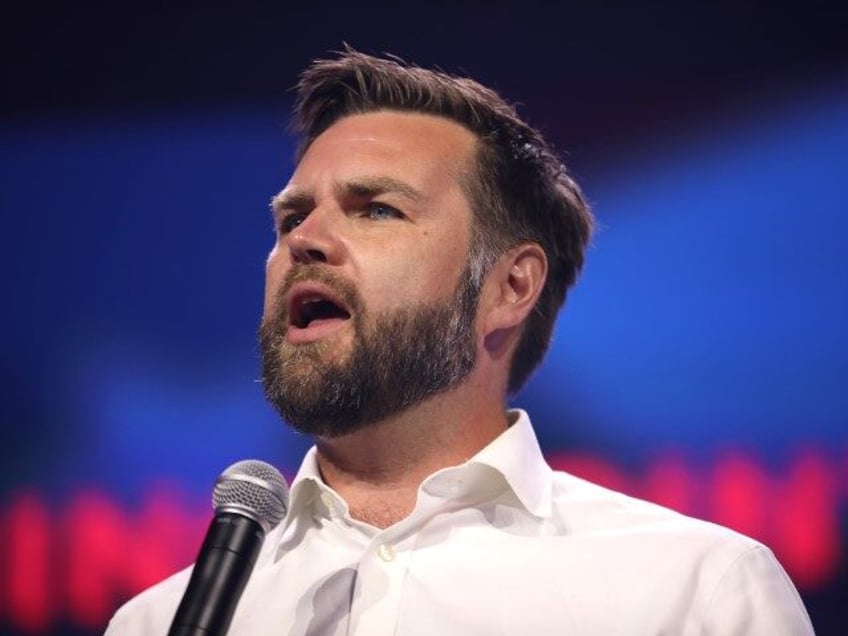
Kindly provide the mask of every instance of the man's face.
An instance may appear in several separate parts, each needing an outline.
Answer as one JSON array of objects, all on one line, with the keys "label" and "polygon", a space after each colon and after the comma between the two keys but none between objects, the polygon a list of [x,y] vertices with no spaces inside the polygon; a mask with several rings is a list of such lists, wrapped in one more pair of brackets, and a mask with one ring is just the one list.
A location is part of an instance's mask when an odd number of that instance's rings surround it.
[{"label": "man's face", "polygon": [[278,238],[267,263],[264,315],[260,334],[266,395],[287,421],[304,432],[326,436],[342,435],[406,409],[429,396],[459,384],[473,368],[477,343],[474,321],[479,286],[471,283],[468,262],[472,214],[460,178],[473,168],[474,135],[455,123],[433,116],[385,111],[345,117],[319,136],[307,150],[288,185],[273,201]]}]

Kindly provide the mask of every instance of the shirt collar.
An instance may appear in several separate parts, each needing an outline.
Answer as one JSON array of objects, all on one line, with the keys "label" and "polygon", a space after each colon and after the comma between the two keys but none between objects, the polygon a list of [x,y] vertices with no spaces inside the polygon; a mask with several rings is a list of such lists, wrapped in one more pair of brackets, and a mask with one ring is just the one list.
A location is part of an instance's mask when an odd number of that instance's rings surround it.
[{"label": "shirt collar", "polygon": [[316,498],[323,492],[331,492],[330,488],[324,483],[319,470],[316,456],[317,452],[316,447],[312,446],[307,452],[291,485],[288,511],[281,525],[285,527],[311,505]]},{"label": "shirt collar", "polygon": [[[427,478],[422,486],[448,474],[457,475],[467,474],[479,466],[486,466],[498,473],[529,513],[544,519],[551,515],[552,501],[552,471],[544,459],[529,417],[524,410],[516,409],[508,411],[508,418],[512,423],[503,433],[463,464],[441,470]],[[325,500],[328,495],[337,501],[339,507],[346,509],[346,505],[336,493],[324,483],[319,470],[316,457],[317,449],[313,446],[306,454],[294,479],[290,491],[289,510],[281,525],[285,528],[314,503],[315,499],[324,495]]]},{"label": "shirt collar", "polygon": [[551,515],[552,505],[552,471],[544,459],[529,417],[525,410],[515,409],[508,412],[509,421],[514,421],[510,427],[468,461],[472,463],[488,466],[500,473],[507,484],[526,509],[537,517],[546,518]]}]

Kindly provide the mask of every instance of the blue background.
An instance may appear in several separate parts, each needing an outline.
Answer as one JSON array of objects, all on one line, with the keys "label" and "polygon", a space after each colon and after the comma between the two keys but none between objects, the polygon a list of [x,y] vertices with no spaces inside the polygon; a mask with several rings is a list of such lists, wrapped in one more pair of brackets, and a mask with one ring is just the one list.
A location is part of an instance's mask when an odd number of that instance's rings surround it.
[{"label": "blue background", "polygon": [[[819,448],[840,477],[836,498],[844,554],[848,473],[848,268],[843,252],[848,229],[848,65],[824,28],[816,55],[796,42],[785,50],[762,35],[724,32],[730,53],[700,35],[699,25],[664,8],[662,28],[635,39],[621,20],[583,10],[581,16],[597,39],[574,61],[574,45],[547,30],[543,9],[533,9],[537,39],[530,28],[509,32],[516,8],[495,3],[485,15],[459,13],[524,46],[464,47],[464,33],[446,30],[444,48],[420,43],[438,21],[430,11],[413,38],[346,32],[343,11],[332,28],[310,43],[302,33],[275,45],[288,55],[272,77],[270,61],[257,69],[244,51],[231,68],[218,58],[181,93],[180,84],[212,54],[201,31],[178,29],[188,23],[214,27],[232,15],[220,8],[163,14],[137,9],[130,16],[152,31],[144,41],[162,78],[140,74],[142,53],[127,54],[139,35],[115,52],[119,62],[93,64],[95,46],[77,42],[61,72],[30,82],[7,103],[0,129],[2,286],[6,300],[0,333],[0,370],[3,383],[0,506],[22,491],[38,491],[57,511],[82,488],[98,488],[132,510],[162,480],[205,502],[213,479],[230,462],[253,455],[274,462],[292,475],[310,441],[287,430],[261,399],[255,333],[261,308],[263,260],[274,239],[267,203],[292,171],[293,141],[286,131],[288,88],[304,60],[338,46],[342,39],[371,52],[389,50],[420,62],[468,72],[499,87],[558,143],[593,204],[600,223],[583,277],[568,299],[547,361],[514,403],[530,411],[546,452],[582,452],[638,474],[663,450],[672,449],[700,467],[741,448],[778,475],[801,449]],[[824,588],[803,591],[819,633],[841,633],[848,582],[844,561]],[[76,35],[113,45],[126,17],[113,15]],[[249,51],[247,31],[265,31],[258,14],[229,31]],[[150,43],[171,33],[190,42],[172,56]],[[829,23],[771,16],[770,29]],[[27,57],[28,78],[49,67],[44,53]],[[559,63],[525,71],[528,50]],[[632,51],[643,66],[636,72],[627,60]],[[67,624],[61,633],[87,633]],[[661,31],[663,45],[647,42]]]}]

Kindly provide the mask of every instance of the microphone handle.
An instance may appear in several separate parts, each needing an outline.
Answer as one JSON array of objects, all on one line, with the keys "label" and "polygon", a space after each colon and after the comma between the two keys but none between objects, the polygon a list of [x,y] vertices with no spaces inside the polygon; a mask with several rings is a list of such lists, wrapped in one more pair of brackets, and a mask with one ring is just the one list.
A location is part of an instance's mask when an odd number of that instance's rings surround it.
[{"label": "microphone handle", "polygon": [[243,515],[230,512],[223,512],[216,515],[209,527],[187,587],[171,625],[168,636],[225,636],[242,592],[249,578],[261,548],[265,533],[260,524]]}]

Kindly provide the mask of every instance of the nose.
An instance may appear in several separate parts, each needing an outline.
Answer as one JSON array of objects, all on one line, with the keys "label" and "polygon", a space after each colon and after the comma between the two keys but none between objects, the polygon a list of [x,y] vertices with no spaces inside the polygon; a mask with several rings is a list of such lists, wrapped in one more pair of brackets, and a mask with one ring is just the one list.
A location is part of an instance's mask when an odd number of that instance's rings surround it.
[{"label": "nose", "polygon": [[341,243],[337,228],[332,217],[332,211],[327,210],[315,209],[306,216],[289,234],[286,240],[293,262],[304,264],[316,263],[335,264],[339,261],[341,253]]}]

